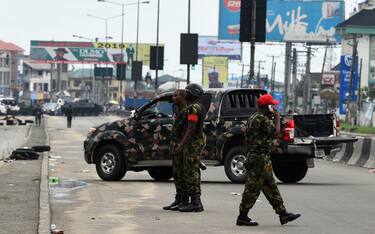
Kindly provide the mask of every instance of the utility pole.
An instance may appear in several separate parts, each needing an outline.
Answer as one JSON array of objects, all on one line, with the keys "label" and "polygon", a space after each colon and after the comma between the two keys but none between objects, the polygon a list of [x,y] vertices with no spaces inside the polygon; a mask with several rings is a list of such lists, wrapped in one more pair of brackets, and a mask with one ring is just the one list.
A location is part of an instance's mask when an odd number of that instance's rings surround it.
[{"label": "utility pole", "polygon": [[241,79],[241,88],[243,88],[243,84],[244,72],[244,66],[246,65],[242,64],[242,68]]},{"label": "utility pole", "polygon": [[[191,0],[188,0],[188,34],[190,34],[190,26],[191,10]],[[187,64],[187,84],[191,83],[190,82],[190,64]]]},{"label": "utility pole", "polygon": [[260,88],[260,83],[261,85],[260,78],[260,73],[261,67],[261,63],[265,63],[267,61],[261,60],[258,61],[258,66],[257,81],[257,87]]},{"label": "utility pole", "polygon": [[274,62],[273,65],[273,69],[271,75],[272,76],[271,80],[272,86],[272,90],[271,88],[272,95],[274,95],[275,89],[275,76],[276,66],[276,62]]},{"label": "utility pole", "polygon": [[255,50],[256,32],[256,0],[252,0],[252,9],[251,28],[251,41],[250,58],[251,58],[250,65],[249,82],[250,84],[251,80],[254,80],[254,70]]},{"label": "utility pole", "polygon": [[159,24],[160,6],[160,0],[158,0],[157,5],[157,27],[156,48],[156,63],[155,80],[155,92],[157,89],[158,83],[158,79],[159,61]]},{"label": "utility pole", "polygon": [[290,93],[291,93],[292,103],[291,109],[294,111],[296,107],[296,92],[297,74],[297,63],[298,59],[297,56],[297,52],[296,48],[293,48],[293,56],[292,60],[293,64],[292,69],[292,89]]},{"label": "utility pole", "polygon": [[283,112],[286,112],[289,107],[289,101],[290,89],[289,91],[290,85],[290,75],[291,61],[292,43],[290,42],[286,42],[285,47],[285,64],[284,83],[285,81],[284,88],[283,109]]},{"label": "utility pole", "polygon": [[304,88],[303,105],[303,109],[304,113],[310,113],[311,111],[310,89],[310,73],[311,55],[311,46],[309,43],[307,50],[307,58],[305,75],[304,82]]}]

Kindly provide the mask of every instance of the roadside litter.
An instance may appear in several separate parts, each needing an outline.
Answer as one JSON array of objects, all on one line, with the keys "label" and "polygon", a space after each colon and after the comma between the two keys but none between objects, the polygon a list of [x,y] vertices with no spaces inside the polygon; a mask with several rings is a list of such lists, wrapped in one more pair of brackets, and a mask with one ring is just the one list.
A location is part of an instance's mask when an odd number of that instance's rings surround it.
[{"label": "roadside litter", "polygon": [[64,231],[56,229],[58,227],[54,224],[51,224],[51,234],[64,234]]},{"label": "roadside litter", "polygon": [[39,158],[39,152],[51,151],[49,150],[51,149],[49,145],[40,145],[38,146],[27,147],[19,148],[15,149],[17,150],[12,151],[12,153],[9,157],[10,160],[35,160]]},{"label": "roadside litter", "polygon": [[33,124],[35,122],[32,120],[27,120],[23,121],[20,119],[19,119],[12,115],[8,115],[4,117],[5,118],[0,119],[0,125],[25,125],[29,123],[29,124]]}]

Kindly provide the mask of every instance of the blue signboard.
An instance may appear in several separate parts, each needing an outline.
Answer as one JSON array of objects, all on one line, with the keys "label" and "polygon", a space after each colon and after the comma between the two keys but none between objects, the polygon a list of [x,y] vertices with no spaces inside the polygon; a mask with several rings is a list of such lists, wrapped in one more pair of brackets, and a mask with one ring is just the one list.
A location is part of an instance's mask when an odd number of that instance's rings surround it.
[{"label": "blue signboard", "polygon": [[283,101],[283,93],[278,92],[274,92],[273,96],[273,100],[274,99],[278,101],[279,101],[278,110],[281,114],[283,107],[282,99]]},{"label": "blue signboard", "polygon": [[[324,1],[320,0],[268,0],[267,5],[266,34],[266,40],[269,41],[283,42],[287,41],[294,42],[307,42],[324,43],[328,39],[332,42],[341,42],[340,36],[336,33],[335,26],[345,20],[345,3],[341,0]],[[240,8],[241,0],[220,0],[219,31],[219,39],[235,40],[239,40],[240,20]]]},{"label": "blue signboard", "polygon": [[[350,82],[350,74],[352,62],[352,56],[350,55],[344,55],[346,56],[341,56],[340,65],[340,84],[339,105],[339,113],[342,114],[346,114],[346,110],[345,105],[348,100],[349,96]],[[351,92],[352,92],[351,96],[352,101],[356,101],[357,100],[357,96],[355,94],[356,89],[357,91],[358,85],[358,62],[354,65],[356,65],[354,69],[354,74]]]}]

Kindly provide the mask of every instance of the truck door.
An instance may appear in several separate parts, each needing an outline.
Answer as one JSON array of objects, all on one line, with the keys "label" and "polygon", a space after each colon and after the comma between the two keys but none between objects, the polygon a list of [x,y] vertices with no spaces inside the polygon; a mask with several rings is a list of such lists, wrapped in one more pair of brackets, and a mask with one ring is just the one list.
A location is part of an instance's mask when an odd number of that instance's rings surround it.
[{"label": "truck door", "polygon": [[172,96],[167,96],[153,101],[149,104],[142,110],[140,114],[140,118],[136,126],[138,134],[136,134],[136,141],[142,143],[144,150],[144,154],[139,156],[138,160],[161,160],[170,159],[169,150],[169,145],[173,118],[172,120],[173,111],[172,100]]}]

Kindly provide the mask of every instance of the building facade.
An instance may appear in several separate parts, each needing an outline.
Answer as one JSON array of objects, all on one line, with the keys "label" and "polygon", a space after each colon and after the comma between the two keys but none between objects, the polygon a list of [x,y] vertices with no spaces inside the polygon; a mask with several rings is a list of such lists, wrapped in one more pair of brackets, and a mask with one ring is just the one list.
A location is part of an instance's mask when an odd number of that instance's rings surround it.
[{"label": "building facade", "polygon": [[17,86],[18,67],[23,51],[23,49],[16,45],[12,43],[10,43],[0,40],[0,95],[6,97],[16,96],[18,94],[19,90]]}]

